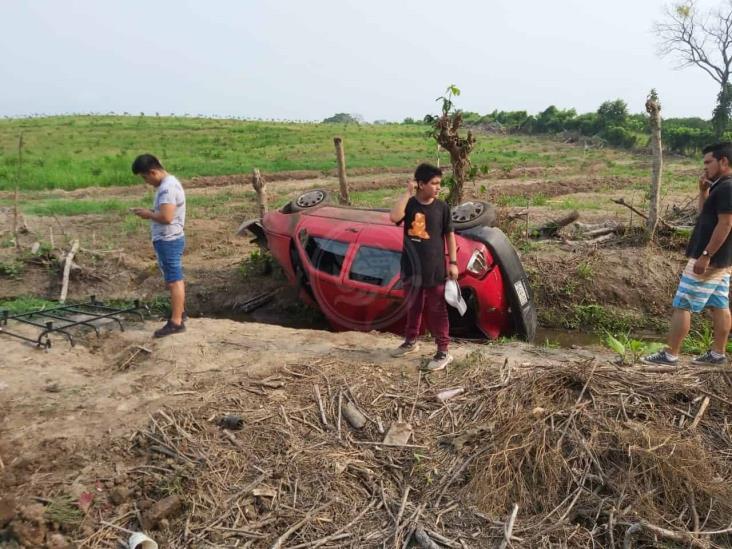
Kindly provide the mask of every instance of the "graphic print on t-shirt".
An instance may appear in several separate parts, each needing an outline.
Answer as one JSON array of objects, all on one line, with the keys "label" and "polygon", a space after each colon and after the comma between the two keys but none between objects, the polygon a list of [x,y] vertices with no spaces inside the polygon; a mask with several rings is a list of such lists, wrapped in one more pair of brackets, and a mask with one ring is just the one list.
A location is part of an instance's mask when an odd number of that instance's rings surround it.
[{"label": "graphic print on t-shirt", "polygon": [[420,238],[425,240],[430,239],[430,235],[426,230],[426,221],[424,213],[416,213],[410,229],[408,231],[408,235]]}]

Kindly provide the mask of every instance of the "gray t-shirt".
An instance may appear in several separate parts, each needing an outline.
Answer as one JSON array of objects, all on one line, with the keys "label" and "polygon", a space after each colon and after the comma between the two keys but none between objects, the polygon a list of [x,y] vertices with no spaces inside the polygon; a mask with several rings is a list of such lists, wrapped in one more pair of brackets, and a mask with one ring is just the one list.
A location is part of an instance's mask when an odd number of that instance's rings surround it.
[{"label": "gray t-shirt", "polygon": [[185,194],[182,185],[175,176],[168,174],[157,188],[155,192],[153,207],[154,213],[159,213],[161,204],[172,204],[176,205],[173,219],[170,224],[162,224],[151,220],[151,233],[153,241],[163,240],[167,241],[174,240],[184,236],[184,229],[186,210]]}]

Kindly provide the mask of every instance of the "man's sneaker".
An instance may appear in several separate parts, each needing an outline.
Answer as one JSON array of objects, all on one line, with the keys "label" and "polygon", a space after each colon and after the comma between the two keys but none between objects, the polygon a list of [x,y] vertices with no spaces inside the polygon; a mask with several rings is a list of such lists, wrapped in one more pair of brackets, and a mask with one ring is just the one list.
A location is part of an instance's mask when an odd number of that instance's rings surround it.
[{"label": "man's sneaker", "polygon": [[419,348],[419,344],[416,342],[405,342],[391,352],[391,356],[396,358],[400,357],[416,352]]},{"label": "man's sneaker", "polygon": [[[184,322],[188,320],[190,318],[185,310],[182,314],[182,321]],[[171,316],[170,314],[165,317],[166,322],[171,320]]]},{"label": "man's sneaker", "polygon": [[444,369],[447,365],[453,361],[453,357],[449,353],[442,351],[438,351],[433,357],[431,361],[427,365],[425,370],[432,371],[438,371]]},{"label": "man's sneaker", "polygon": [[174,324],[172,321],[168,321],[163,327],[157,330],[153,334],[155,338],[159,338],[164,337],[170,335],[181,333],[186,331],[186,328],[184,322],[179,325]]},{"label": "man's sneaker", "polygon": [[726,355],[719,356],[715,352],[715,354],[710,350],[702,355],[697,357],[692,360],[692,364],[699,365],[727,365],[727,359]]},{"label": "man's sneaker", "polygon": [[648,364],[657,365],[665,365],[676,366],[679,362],[679,358],[670,358],[666,350],[662,350],[652,354],[641,358],[641,362]]}]

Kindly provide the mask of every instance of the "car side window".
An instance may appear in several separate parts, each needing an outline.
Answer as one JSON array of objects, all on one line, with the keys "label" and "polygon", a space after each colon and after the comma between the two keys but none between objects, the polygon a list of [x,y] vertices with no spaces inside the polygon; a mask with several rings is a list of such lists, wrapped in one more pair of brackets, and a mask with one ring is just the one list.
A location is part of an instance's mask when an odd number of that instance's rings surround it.
[{"label": "car side window", "polygon": [[349,243],[310,235],[304,235],[301,233],[300,238],[307,256],[314,267],[323,272],[335,276],[340,274],[345,258],[348,249]]},{"label": "car side window", "polygon": [[401,252],[366,246],[361,246],[357,252],[348,277],[353,280],[382,287],[386,286],[400,271],[401,261]]}]

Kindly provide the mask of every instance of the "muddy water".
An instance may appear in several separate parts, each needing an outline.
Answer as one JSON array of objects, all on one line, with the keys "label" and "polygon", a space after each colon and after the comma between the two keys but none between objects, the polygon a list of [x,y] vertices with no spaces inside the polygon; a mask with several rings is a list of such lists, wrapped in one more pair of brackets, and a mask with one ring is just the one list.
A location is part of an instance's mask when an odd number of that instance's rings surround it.
[{"label": "muddy water", "polygon": [[538,327],[536,333],[535,344],[540,345],[546,345],[546,344],[563,348],[603,346],[603,337],[597,334],[571,330],[565,330],[552,328]]}]

